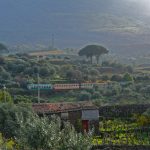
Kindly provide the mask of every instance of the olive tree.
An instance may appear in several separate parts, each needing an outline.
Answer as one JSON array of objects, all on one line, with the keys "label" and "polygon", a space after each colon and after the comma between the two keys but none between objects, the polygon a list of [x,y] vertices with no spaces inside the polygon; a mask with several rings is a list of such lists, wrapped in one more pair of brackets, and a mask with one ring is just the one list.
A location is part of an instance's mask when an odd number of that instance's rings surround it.
[{"label": "olive tree", "polygon": [[31,116],[32,112],[31,108],[26,104],[27,105],[23,104],[15,105],[11,103],[1,103],[0,106],[0,132],[2,133],[3,137],[8,138],[13,138],[13,140],[16,136],[17,138],[17,133],[20,128],[20,126],[17,122],[17,118],[16,114],[19,115],[21,115],[24,120],[25,123],[25,120]]},{"label": "olive tree", "polygon": [[18,134],[19,134],[17,141],[21,149],[30,150],[69,150],[87,150],[91,148],[91,142],[92,144],[91,137],[88,135],[84,135],[77,133],[73,127],[68,123],[64,123],[63,128],[62,128],[60,119],[54,116],[50,119],[46,118],[47,117],[40,118],[37,116],[35,115],[29,118],[27,122],[24,122],[20,117],[18,120],[21,125],[21,128]]},{"label": "olive tree", "polygon": [[9,93],[9,92],[2,90],[0,90],[0,102],[2,103],[7,102],[11,102],[12,104],[12,98],[10,94]]}]

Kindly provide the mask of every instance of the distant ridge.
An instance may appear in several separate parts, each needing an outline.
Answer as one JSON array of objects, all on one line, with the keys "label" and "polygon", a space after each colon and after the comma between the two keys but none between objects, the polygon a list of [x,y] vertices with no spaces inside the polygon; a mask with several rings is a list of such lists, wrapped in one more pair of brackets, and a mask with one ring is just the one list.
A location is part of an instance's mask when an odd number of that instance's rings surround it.
[{"label": "distant ridge", "polygon": [[[1,0],[0,11],[0,16],[1,20],[0,27],[0,40],[11,45],[27,44],[28,45],[33,44],[49,45],[51,39],[51,35],[54,34],[55,36],[55,46],[61,49],[66,48],[78,48],[91,43],[97,43],[108,46],[113,52],[125,55],[132,51],[135,55],[137,50],[140,54],[148,52],[149,45],[144,43],[149,43],[150,39],[150,26],[149,28],[150,20],[150,14],[149,12],[150,8],[147,3],[147,5],[142,5],[143,0],[76,0],[62,0],[64,1],[56,0],[37,0],[27,0],[23,1],[15,0]],[[23,51],[27,51],[26,47]]]}]

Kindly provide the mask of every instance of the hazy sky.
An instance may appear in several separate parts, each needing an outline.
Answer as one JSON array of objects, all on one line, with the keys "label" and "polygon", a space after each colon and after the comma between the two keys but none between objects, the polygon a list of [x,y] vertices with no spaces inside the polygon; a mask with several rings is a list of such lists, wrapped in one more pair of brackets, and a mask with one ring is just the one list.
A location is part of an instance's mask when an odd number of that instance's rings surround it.
[{"label": "hazy sky", "polygon": [[[88,35],[87,31],[92,30],[92,28],[96,31],[98,27],[102,28],[101,27],[99,19],[101,19],[101,14],[105,14],[105,18],[109,20],[113,17],[115,18],[113,22],[121,20],[113,16],[125,17],[129,17],[131,20],[136,18],[140,23],[141,26],[142,17],[150,16],[150,0],[0,0],[0,41],[3,41],[7,43],[24,43],[33,42],[38,43],[43,42],[47,43],[52,33],[56,34],[58,45],[63,45],[67,44],[66,40],[74,40],[74,45],[76,45],[78,41],[76,41],[77,37],[80,36],[82,41]],[[98,38],[93,34],[91,38]],[[133,26],[129,21],[129,25]],[[90,38],[85,41],[86,43]],[[121,21],[125,22],[124,20],[122,19]],[[110,28],[108,26],[106,29]]]}]

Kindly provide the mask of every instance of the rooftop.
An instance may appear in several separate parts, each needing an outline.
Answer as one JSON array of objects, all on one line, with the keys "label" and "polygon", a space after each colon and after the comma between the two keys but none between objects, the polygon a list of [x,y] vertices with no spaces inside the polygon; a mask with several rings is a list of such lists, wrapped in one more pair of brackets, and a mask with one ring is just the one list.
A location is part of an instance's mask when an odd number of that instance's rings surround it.
[{"label": "rooftop", "polygon": [[61,55],[65,53],[61,50],[50,50],[48,51],[42,51],[30,52],[29,55],[32,56],[42,56],[55,55]]},{"label": "rooftop", "polygon": [[32,105],[33,109],[36,113],[56,113],[60,112],[73,111],[79,110],[92,109],[98,109],[93,103],[88,101],[89,102],[85,101],[87,102],[69,102],[53,103],[46,103],[34,104]]}]

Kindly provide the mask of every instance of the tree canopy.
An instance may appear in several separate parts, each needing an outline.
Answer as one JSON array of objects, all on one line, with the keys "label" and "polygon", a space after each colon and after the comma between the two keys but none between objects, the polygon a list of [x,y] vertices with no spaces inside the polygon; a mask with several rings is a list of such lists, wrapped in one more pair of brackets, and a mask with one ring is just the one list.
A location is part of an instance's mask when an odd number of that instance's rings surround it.
[{"label": "tree canopy", "polygon": [[35,150],[90,150],[91,148],[92,139],[90,135],[89,134],[85,135],[80,134],[82,133],[77,133],[71,124],[63,122],[63,129],[61,124],[62,124],[60,119],[55,116],[51,116],[51,120],[45,117],[41,118],[35,115],[33,116],[32,116],[25,122],[21,119],[18,120],[20,125],[21,125],[20,131],[17,139],[19,139],[17,141],[20,147],[25,148],[26,150],[30,149]]},{"label": "tree canopy", "polygon": [[109,53],[108,52],[108,51],[105,47],[98,45],[87,45],[87,46],[83,48],[79,51],[79,55],[82,56],[86,56],[86,57],[91,59],[91,64],[92,62],[92,57],[95,56],[96,58],[97,64],[99,61],[99,59],[101,55]]},{"label": "tree canopy", "polygon": [[2,133],[3,137],[10,139],[8,138],[14,138],[19,134],[16,132],[20,132],[17,130],[20,130],[20,124],[17,122],[18,118],[18,117],[23,119],[25,123],[25,119],[26,120],[32,116],[33,112],[30,105],[26,104],[21,104],[15,105],[11,103],[0,103],[0,132]]},{"label": "tree canopy", "polygon": [[0,103],[8,102],[12,103],[12,99],[10,94],[9,93],[9,92],[1,90],[0,91]]},{"label": "tree canopy", "polygon": [[7,51],[8,50],[6,46],[4,44],[0,43],[0,51],[4,51],[3,50]]}]

